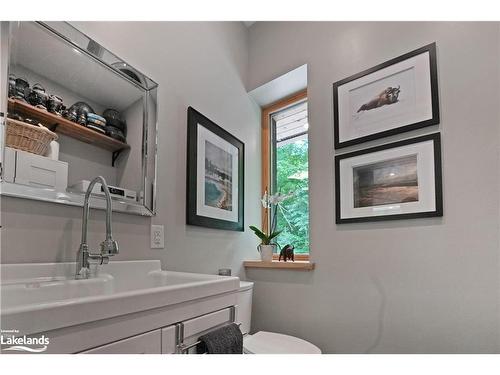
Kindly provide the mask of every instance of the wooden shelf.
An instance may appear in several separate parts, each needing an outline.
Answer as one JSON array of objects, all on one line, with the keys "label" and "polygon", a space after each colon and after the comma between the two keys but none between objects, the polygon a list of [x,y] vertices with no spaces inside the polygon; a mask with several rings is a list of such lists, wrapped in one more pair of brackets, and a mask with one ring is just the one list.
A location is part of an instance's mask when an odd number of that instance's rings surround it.
[{"label": "wooden shelf", "polygon": [[113,162],[117,155],[120,151],[131,148],[128,144],[119,141],[71,121],[42,109],[37,108],[27,103],[20,100],[8,98],[8,108],[10,113],[17,113],[25,117],[28,117],[38,121],[51,130],[56,132],[76,139],[83,142],[114,152]]},{"label": "wooden shelf", "polygon": [[259,260],[249,260],[244,262],[244,267],[249,268],[259,268],[280,269],[295,270],[310,271],[315,268],[315,263],[306,261],[297,261],[293,262],[289,261],[285,262],[274,261],[270,262],[263,262]]}]

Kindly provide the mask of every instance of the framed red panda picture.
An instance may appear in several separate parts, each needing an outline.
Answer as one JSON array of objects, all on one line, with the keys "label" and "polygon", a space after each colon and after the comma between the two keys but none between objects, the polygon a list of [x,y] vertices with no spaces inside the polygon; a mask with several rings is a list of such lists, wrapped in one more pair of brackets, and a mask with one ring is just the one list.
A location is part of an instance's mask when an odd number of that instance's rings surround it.
[{"label": "framed red panda picture", "polygon": [[439,123],[438,82],[437,77],[436,44],[432,43],[337,82],[333,83],[334,129],[335,149],[346,147],[389,136],[437,124]]}]

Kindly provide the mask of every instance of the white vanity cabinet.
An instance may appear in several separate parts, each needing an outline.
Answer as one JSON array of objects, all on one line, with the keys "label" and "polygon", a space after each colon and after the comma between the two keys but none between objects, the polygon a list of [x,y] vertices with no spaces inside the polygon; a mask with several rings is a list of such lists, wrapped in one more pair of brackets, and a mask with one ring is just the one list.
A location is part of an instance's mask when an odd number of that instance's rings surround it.
[{"label": "white vanity cabinet", "polygon": [[177,353],[181,354],[196,353],[195,343],[202,334],[231,321],[234,319],[234,308],[230,307],[221,310],[206,314],[163,328],[137,335],[81,352],[81,354],[173,354]]},{"label": "white vanity cabinet", "polygon": [[[162,344],[162,330],[154,330],[156,331],[149,332],[128,338],[82,352],[82,354],[161,354]],[[173,337],[175,343],[175,334]]]}]

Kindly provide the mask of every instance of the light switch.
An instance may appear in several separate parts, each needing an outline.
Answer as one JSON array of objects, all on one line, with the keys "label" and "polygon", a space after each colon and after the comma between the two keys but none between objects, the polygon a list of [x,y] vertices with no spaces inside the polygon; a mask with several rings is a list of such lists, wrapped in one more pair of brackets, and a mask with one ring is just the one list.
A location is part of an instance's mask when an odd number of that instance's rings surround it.
[{"label": "light switch", "polygon": [[151,228],[151,248],[154,249],[163,249],[164,247],[164,226],[162,225],[152,225]]}]

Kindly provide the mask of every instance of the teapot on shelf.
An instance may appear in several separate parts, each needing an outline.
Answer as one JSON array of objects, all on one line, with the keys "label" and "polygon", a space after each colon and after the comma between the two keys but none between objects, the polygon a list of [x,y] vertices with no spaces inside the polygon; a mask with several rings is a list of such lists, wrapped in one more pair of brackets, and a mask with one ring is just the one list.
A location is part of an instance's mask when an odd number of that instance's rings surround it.
[{"label": "teapot on shelf", "polygon": [[28,102],[32,105],[42,109],[47,109],[47,102],[49,97],[45,90],[45,89],[41,84],[37,83],[36,83],[31,90],[28,95]]},{"label": "teapot on shelf", "polygon": [[25,101],[30,92],[29,84],[27,80],[24,78],[17,77],[19,78],[15,78],[15,98],[20,100]]},{"label": "teapot on shelf", "polygon": [[62,97],[55,95],[51,94],[53,95],[50,95],[47,103],[48,105],[48,111],[55,114],[59,116],[62,116],[63,109],[64,109]]}]

